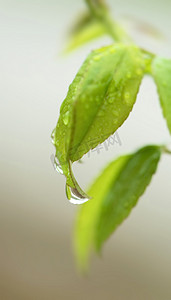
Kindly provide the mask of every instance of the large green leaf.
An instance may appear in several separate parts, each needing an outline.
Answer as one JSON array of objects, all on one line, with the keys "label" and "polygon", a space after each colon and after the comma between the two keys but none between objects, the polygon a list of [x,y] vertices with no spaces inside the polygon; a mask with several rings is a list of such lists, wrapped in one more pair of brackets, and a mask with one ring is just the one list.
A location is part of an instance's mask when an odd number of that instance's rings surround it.
[{"label": "large green leaf", "polygon": [[155,172],[161,155],[161,147],[155,146],[146,146],[135,153],[131,155],[123,156],[108,165],[99,177],[95,181],[87,193],[93,197],[90,201],[82,205],[79,210],[75,228],[75,246],[76,256],[79,264],[82,268],[86,267],[92,247],[99,250],[104,242],[111,234],[128,216],[140,197],[144,192],[151,180],[152,176]]},{"label": "large green leaf", "polygon": [[60,115],[54,135],[54,143],[56,147],[56,155],[62,167],[64,174],[67,179],[67,185],[72,188],[80,194],[81,190],[78,186],[71,171],[70,163],[78,160],[86,153],[101,143],[117,130],[122,124],[128,116],[134,105],[141,81],[145,71],[146,65],[144,54],[139,48],[134,45],[115,44],[92,52],[88,57],[77,74],[73,82],[70,86],[67,96],[62,105],[60,111]]},{"label": "large green leaf", "polygon": [[167,59],[159,57],[157,57],[153,60],[152,67],[152,73],[156,83],[158,90],[160,101],[161,106],[163,111],[163,114],[167,122],[167,126],[171,134],[171,59]]}]

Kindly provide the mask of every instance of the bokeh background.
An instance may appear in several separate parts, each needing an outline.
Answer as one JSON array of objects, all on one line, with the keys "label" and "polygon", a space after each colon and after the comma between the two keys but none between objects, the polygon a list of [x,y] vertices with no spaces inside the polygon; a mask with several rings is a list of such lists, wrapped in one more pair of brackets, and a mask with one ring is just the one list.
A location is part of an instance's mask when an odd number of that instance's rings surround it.
[{"label": "bokeh background", "polygon": [[[72,242],[75,215],[78,208],[66,200],[64,178],[55,172],[50,157],[55,152],[50,140],[51,131],[56,125],[60,105],[66,94],[69,85],[81,64],[91,49],[111,42],[109,38],[102,38],[65,57],[61,55],[63,48],[66,43],[66,34],[72,22],[86,6],[82,0],[47,0],[8,0],[4,1],[0,0],[0,76],[1,80],[0,97],[0,214],[0,300],[45,300],[86,299],[147,300],[171,300],[171,188],[170,184],[171,172],[171,157],[164,155],[157,172],[147,190],[130,216],[105,245],[100,259],[93,256],[89,275],[82,278],[76,270]],[[105,164],[119,154],[135,150],[139,146],[149,143],[170,143],[169,134],[162,116],[155,85],[151,78],[146,77],[143,81],[134,109],[129,118],[118,131],[122,145],[116,143],[107,150],[102,149],[100,153],[94,152],[84,158],[83,164],[75,164],[75,173],[81,186],[86,187]],[[171,22],[170,18],[171,6],[170,0],[157,1],[153,0],[110,0],[109,3],[116,17],[119,18],[138,44],[158,54],[169,57],[171,52]],[[149,35],[148,28],[136,20],[151,24],[163,34],[160,39]]]}]

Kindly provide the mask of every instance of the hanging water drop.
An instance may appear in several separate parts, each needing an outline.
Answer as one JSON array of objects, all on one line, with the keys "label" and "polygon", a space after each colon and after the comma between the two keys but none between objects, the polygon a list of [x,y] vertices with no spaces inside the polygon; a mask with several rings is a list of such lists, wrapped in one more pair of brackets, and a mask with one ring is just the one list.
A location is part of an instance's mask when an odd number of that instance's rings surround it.
[{"label": "hanging water drop", "polygon": [[54,161],[54,165],[55,169],[59,174],[63,175],[63,171],[61,166],[59,162],[57,157],[55,155]]},{"label": "hanging water drop", "polygon": [[88,201],[89,200],[91,199],[87,197],[85,197],[78,192],[79,191],[75,189],[66,184],[66,193],[67,197],[70,202],[70,203],[75,204],[82,204]]},{"label": "hanging water drop", "polygon": [[55,144],[55,133],[56,127],[52,132],[51,136],[51,140],[52,144]]}]

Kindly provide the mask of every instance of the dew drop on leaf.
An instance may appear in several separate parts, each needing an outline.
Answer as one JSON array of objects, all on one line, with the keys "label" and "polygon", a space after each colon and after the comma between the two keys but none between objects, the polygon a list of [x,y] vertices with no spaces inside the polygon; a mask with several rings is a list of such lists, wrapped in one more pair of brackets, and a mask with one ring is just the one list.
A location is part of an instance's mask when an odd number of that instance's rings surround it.
[{"label": "dew drop on leaf", "polygon": [[114,101],[114,97],[110,97],[108,101],[111,105]]},{"label": "dew drop on leaf", "polygon": [[68,125],[69,119],[69,111],[68,111],[64,114],[63,119],[63,121],[64,125]]},{"label": "dew drop on leaf", "polygon": [[131,93],[127,92],[124,94],[124,98],[125,102],[128,106],[131,105],[131,99],[130,94]]},{"label": "dew drop on leaf", "polygon": [[70,202],[70,203],[75,204],[82,204],[88,201],[89,199],[90,201],[90,198],[86,198],[84,197],[80,194],[79,194],[78,190],[75,189],[71,187],[67,184],[66,185],[66,193],[67,197]]},{"label": "dew drop on leaf", "polygon": [[63,175],[63,171],[61,166],[56,156],[55,155],[54,161],[54,165],[55,169],[59,174]]},{"label": "dew drop on leaf", "polygon": [[55,139],[55,133],[56,127],[52,132],[51,136],[51,140],[52,144],[55,144],[54,137]]},{"label": "dew drop on leaf", "polygon": [[127,100],[130,98],[130,93],[128,92],[127,91],[124,95],[124,99]]},{"label": "dew drop on leaf", "polygon": [[110,96],[107,96],[107,100],[109,104],[112,104],[114,102],[115,98],[113,93],[111,93]]}]

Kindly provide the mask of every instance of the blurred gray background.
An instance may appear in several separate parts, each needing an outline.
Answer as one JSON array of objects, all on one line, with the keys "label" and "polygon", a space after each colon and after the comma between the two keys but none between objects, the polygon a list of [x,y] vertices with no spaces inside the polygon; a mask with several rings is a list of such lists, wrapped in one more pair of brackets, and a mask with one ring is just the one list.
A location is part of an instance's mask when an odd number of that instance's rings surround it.
[{"label": "blurred gray background", "polygon": [[[61,53],[66,43],[66,34],[70,25],[85,6],[83,1],[34,0],[0,0],[0,34],[1,38],[0,55],[0,75],[1,79],[0,98],[0,170],[1,174],[0,221],[0,300],[45,300],[86,299],[147,300],[171,300],[171,190],[170,186],[171,168],[171,157],[163,156],[156,174],[153,178],[152,183],[130,216],[104,246],[102,257],[98,258],[93,257],[89,276],[81,277],[76,270],[72,242],[74,222],[77,207],[67,202],[65,194],[65,179],[54,171],[50,158],[55,151],[50,139],[51,131],[55,127],[61,103],[66,95],[68,87],[81,64],[90,50],[111,42],[108,37],[99,39],[64,58]],[[118,132],[122,145],[116,143],[107,150],[102,149],[100,153],[94,152],[84,158],[83,164],[75,165],[75,175],[84,189],[105,164],[119,154],[135,150],[139,146],[149,143],[170,143],[170,137],[162,116],[154,81],[147,76],[143,81],[133,112]],[[171,52],[171,23],[170,19],[171,1],[133,0],[110,0],[109,3],[116,17],[120,19],[137,43],[143,47],[161,55],[169,57]],[[145,34],[137,20],[147,22],[159,29],[163,36],[160,40]]]}]

